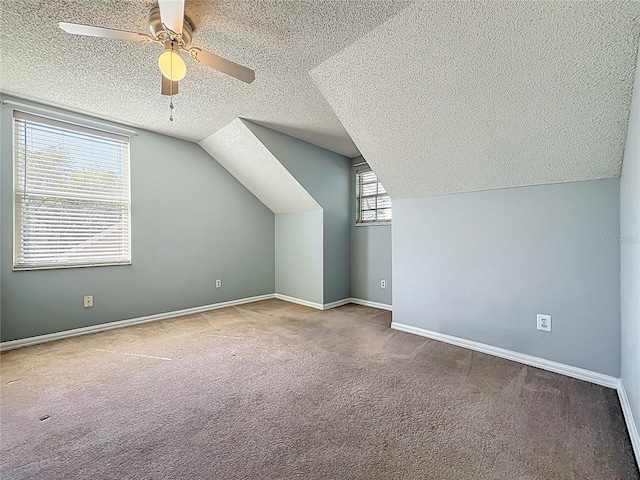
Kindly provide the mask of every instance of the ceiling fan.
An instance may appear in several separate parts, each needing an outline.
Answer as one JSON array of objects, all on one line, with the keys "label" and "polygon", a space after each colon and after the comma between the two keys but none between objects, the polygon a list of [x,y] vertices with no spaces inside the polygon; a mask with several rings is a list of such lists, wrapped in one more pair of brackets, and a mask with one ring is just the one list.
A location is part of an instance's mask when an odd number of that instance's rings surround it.
[{"label": "ceiling fan", "polygon": [[146,43],[158,43],[164,45],[164,50],[158,58],[158,65],[162,75],[162,94],[171,96],[178,94],[178,81],[182,80],[186,74],[186,66],[180,54],[181,51],[186,52],[196,61],[247,83],[253,82],[255,78],[255,71],[226,59],[195,47],[190,47],[194,26],[190,19],[184,15],[184,8],[185,0],[158,0],[158,5],[151,10],[149,17],[149,23],[150,35],[139,33],[92,26],[60,22],[59,27],[69,34],[100,37],[115,40],[125,40]]}]

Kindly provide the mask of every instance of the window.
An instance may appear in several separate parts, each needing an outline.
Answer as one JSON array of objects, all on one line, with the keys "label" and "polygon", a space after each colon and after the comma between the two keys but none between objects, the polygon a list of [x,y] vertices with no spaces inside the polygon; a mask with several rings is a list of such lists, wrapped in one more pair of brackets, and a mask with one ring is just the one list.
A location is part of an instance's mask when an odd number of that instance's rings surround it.
[{"label": "window", "polygon": [[356,171],[357,211],[357,224],[371,224],[390,223],[392,218],[391,199],[383,186],[378,180],[376,175],[371,169],[367,168]]},{"label": "window", "polygon": [[14,270],[91,266],[96,265],[130,264],[130,200],[129,177],[129,137],[62,122],[14,110]]}]

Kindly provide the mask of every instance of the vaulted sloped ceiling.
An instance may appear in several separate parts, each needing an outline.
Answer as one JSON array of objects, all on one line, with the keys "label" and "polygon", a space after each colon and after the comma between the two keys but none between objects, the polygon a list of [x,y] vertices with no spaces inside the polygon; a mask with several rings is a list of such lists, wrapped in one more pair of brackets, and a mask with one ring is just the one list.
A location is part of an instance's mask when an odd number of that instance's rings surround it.
[{"label": "vaulted sloped ceiling", "polygon": [[638,43],[640,2],[417,2],[311,71],[311,76],[370,165],[374,169],[393,198],[405,198],[531,185],[616,177],[620,174]]},{"label": "vaulted sloped ceiling", "polygon": [[222,165],[241,183],[274,213],[290,213],[322,209],[322,208],[293,176],[254,134],[241,119],[236,119],[217,132],[200,142],[200,146]]}]

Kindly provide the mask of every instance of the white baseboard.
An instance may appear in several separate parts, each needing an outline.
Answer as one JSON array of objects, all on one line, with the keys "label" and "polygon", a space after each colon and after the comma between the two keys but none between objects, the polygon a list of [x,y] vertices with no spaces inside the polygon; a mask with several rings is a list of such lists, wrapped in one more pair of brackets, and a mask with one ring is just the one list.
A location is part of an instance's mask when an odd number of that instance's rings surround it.
[{"label": "white baseboard", "polygon": [[281,294],[276,293],[274,298],[297,304],[320,310],[323,310],[323,304],[318,303]]},{"label": "white baseboard", "polygon": [[350,298],[346,298],[340,300],[324,304],[323,306],[323,310],[326,310],[337,307],[352,303],[352,299]]},{"label": "white baseboard", "polygon": [[325,310],[351,303],[351,298],[347,298],[325,304],[322,304],[282,294],[276,293],[275,298],[297,304],[320,310]]},{"label": "white baseboard", "polygon": [[191,314],[259,301],[274,298],[274,294],[267,294],[258,296],[250,297],[224,302],[179,310],[119,321],[106,323],[59,332],[0,343],[0,351],[4,351],[13,349],[87,334],[150,322]]},{"label": "white baseboard", "polygon": [[617,389],[620,382],[619,378],[568,365],[521,353],[461,338],[400,323],[392,322],[391,328],[401,331],[418,335],[473,350],[503,358],[564,375],[603,386]]},{"label": "white baseboard", "polygon": [[355,298],[351,298],[351,303],[380,309],[390,311],[392,311],[392,305],[385,304],[366,300]]},{"label": "white baseboard", "polygon": [[628,431],[638,467],[640,468],[640,434],[638,430],[638,427],[634,419],[630,404],[622,381],[621,379],[617,390]]},{"label": "white baseboard", "polygon": [[392,311],[392,306],[390,305],[353,298],[347,298],[336,301],[330,303],[322,304],[282,294],[276,293],[275,298],[294,303],[320,310],[326,310],[351,303]]}]

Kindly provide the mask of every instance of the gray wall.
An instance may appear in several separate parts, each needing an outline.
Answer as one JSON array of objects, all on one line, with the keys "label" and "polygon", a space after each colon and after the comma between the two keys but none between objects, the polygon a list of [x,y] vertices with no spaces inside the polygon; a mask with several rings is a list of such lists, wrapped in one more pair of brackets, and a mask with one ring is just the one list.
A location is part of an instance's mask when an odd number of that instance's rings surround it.
[{"label": "gray wall", "polygon": [[[391,225],[356,226],[357,213],[356,196],[356,171],[360,168],[366,168],[366,165],[351,169],[351,297],[387,305],[392,303],[392,254]],[[360,156],[352,159],[352,166],[366,161]],[[379,284],[381,280],[386,280],[386,288],[382,289]]]},{"label": "gray wall", "polygon": [[323,210],[318,210],[306,212],[275,214],[275,292],[312,302],[323,304]]},{"label": "gray wall", "polygon": [[244,121],[247,126],[255,135],[323,208],[323,259],[324,265],[323,286],[324,304],[351,297],[350,282],[350,174],[351,166],[349,160],[343,156],[292,137],[248,121]]},{"label": "gray wall", "polygon": [[[132,265],[16,272],[12,268],[12,214],[12,109],[3,105],[1,115],[1,233],[2,340],[5,341],[258,295],[274,293],[274,215],[220,165],[196,144],[140,130],[131,142]],[[82,296],[93,294],[95,307],[86,310],[82,305]],[[222,288],[214,289],[214,280],[222,278]]]},{"label": "gray wall", "polygon": [[[619,234],[619,180],[613,179],[490,191],[394,201],[393,235],[394,321],[499,347],[618,377],[620,373],[620,268],[619,246],[613,241]],[[536,313],[552,314],[552,332],[537,331]]]},{"label": "gray wall", "polygon": [[[631,407],[636,426],[640,432],[640,55],[637,66],[624,160],[620,185],[620,216],[621,220],[620,231],[621,267],[620,279],[621,283],[621,325],[622,335],[621,358],[621,376]],[[636,451],[639,463],[640,461],[640,452]]]}]

